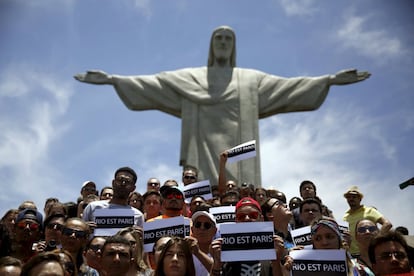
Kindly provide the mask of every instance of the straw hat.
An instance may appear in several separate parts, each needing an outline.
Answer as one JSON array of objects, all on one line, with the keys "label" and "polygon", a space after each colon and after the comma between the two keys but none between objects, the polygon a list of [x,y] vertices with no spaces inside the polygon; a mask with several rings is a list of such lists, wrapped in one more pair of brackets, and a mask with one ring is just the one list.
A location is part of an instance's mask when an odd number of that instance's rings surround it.
[{"label": "straw hat", "polygon": [[358,195],[362,198],[361,199],[363,198],[363,194],[362,194],[357,186],[352,186],[344,193],[344,197],[346,197],[348,195]]}]

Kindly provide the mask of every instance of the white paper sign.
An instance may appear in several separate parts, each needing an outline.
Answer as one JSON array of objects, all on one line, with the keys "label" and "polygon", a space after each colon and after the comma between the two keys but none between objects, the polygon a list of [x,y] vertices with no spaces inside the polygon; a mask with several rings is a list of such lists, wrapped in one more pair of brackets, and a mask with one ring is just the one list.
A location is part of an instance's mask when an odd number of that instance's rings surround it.
[{"label": "white paper sign", "polygon": [[182,216],[178,216],[178,217],[159,219],[150,222],[146,222],[143,224],[144,234],[144,252],[151,252],[155,242],[160,238],[166,236],[173,236],[184,237],[190,235],[190,220]]},{"label": "white paper sign", "polygon": [[232,163],[250,158],[256,156],[256,140],[252,140],[252,141],[247,142],[237,146],[228,150],[227,149],[228,154],[227,163]]},{"label": "white paper sign", "polygon": [[217,224],[232,222],[235,222],[235,206],[222,206],[218,207],[212,207],[209,209],[209,213],[210,213],[215,217]]},{"label": "white paper sign", "polygon": [[111,236],[116,234],[119,230],[123,228],[128,227],[135,225],[134,219],[134,211],[130,209],[116,209],[104,208],[102,209],[97,209],[94,211],[95,219],[95,223],[97,224],[97,228],[94,231],[94,236]]},{"label": "white paper sign", "polygon": [[205,180],[198,182],[194,183],[184,186],[183,191],[186,203],[190,203],[192,197],[197,196],[195,195],[201,196],[206,200],[211,199],[212,197],[210,182],[209,180]]},{"label": "white paper sign", "polygon": [[276,252],[273,239],[274,231],[273,222],[245,222],[243,223],[233,223],[220,225],[221,237],[223,240],[221,251],[221,261],[226,262],[236,261],[265,260],[276,260]]},{"label": "white paper sign", "polygon": [[292,276],[310,276],[314,275],[327,276],[347,276],[347,271],[348,271],[346,259],[346,252],[343,250],[338,250],[333,249],[329,250],[294,250],[290,251],[289,255],[293,258],[294,261],[291,273]]},{"label": "white paper sign", "polygon": [[305,247],[305,249],[312,249],[311,229],[311,227],[310,226],[306,226],[304,227],[292,230],[291,233],[293,240],[296,245],[301,245]]}]

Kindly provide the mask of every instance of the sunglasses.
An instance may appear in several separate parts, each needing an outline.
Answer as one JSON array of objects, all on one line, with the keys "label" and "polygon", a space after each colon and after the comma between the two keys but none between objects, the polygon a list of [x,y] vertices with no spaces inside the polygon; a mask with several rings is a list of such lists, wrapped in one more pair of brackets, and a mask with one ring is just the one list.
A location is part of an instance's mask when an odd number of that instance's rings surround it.
[{"label": "sunglasses", "polygon": [[182,194],[178,194],[172,193],[171,194],[167,194],[166,197],[168,199],[174,199],[172,198],[179,199],[183,199],[183,195]]},{"label": "sunglasses", "polygon": [[387,261],[392,259],[392,257],[394,257],[399,261],[401,261],[408,257],[407,256],[404,252],[399,252],[395,251],[397,252],[386,252],[382,253],[379,255],[379,259],[382,261]]},{"label": "sunglasses", "polygon": [[275,202],[271,205],[270,209],[272,209],[275,205],[276,207],[279,206],[283,206],[283,207],[287,205],[281,201],[277,200],[275,200]]},{"label": "sunglasses", "polygon": [[150,186],[155,187],[160,185],[160,183],[149,183],[146,185]]},{"label": "sunglasses", "polygon": [[199,221],[195,223],[194,226],[194,227],[198,229],[201,228],[202,224],[204,226],[202,227],[206,230],[208,230],[213,226],[212,223],[206,222],[199,222]]},{"label": "sunglasses", "polygon": [[40,228],[40,224],[33,222],[28,222],[22,221],[18,223],[17,222],[17,227],[21,229],[25,229],[28,225],[31,231],[35,231],[39,229]]},{"label": "sunglasses", "polygon": [[245,219],[247,215],[250,219],[257,219],[259,216],[259,212],[252,212],[250,213],[242,213],[236,214],[236,217],[238,221],[246,220]]},{"label": "sunglasses", "polygon": [[115,181],[123,185],[132,185],[134,184],[132,179],[124,177],[118,177],[120,178],[115,178]]},{"label": "sunglasses", "polygon": [[184,179],[188,179],[195,180],[196,178],[196,176],[191,176],[188,175],[184,176]]},{"label": "sunglasses", "polygon": [[366,233],[367,229],[370,233],[372,233],[378,230],[379,229],[375,226],[361,226],[363,227],[358,227],[357,229],[358,233]]},{"label": "sunglasses", "polygon": [[101,245],[98,244],[92,245],[93,244],[89,245],[89,249],[90,249],[96,253],[97,251],[101,249]]},{"label": "sunglasses", "polygon": [[63,225],[58,223],[49,223],[46,227],[48,228],[46,229],[53,230],[62,231],[63,227]]},{"label": "sunglasses", "polygon": [[107,197],[111,197],[114,195],[111,193],[105,193],[103,194],[102,195],[102,196]]},{"label": "sunglasses", "polygon": [[86,231],[75,230],[70,228],[65,228],[67,227],[63,228],[62,233],[63,235],[70,236],[74,234],[76,238],[85,238],[88,234],[88,232]]}]

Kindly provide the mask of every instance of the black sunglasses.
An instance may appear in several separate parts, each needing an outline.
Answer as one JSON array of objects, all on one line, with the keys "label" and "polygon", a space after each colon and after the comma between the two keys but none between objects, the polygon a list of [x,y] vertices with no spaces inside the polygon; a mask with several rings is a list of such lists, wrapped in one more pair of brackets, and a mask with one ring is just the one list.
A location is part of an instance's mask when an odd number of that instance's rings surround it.
[{"label": "black sunglasses", "polygon": [[62,231],[63,227],[63,225],[58,223],[49,223],[46,227],[51,230],[53,229],[58,231]]},{"label": "black sunglasses", "polygon": [[70,228],[65,228],[67,227],[63,228],[62,233],[63,235],[70,236],[73,234],[75,234],[75,237],[78,238],[85,238],[88,234],[88,232],[86,231],[75,230]]},{"label": "black sunglasses", "polygon": [[90,246],[89,244],[89,249],[90,249],[95,252],[96,252],[101,249],[102,246],[98,244],[93,245],[92,243]]},{"label": "black sunglasses", "polygon": [[202,224],[204,228],[204,229],[208,230],[213,226],[212,223],[206,222],[198,222],[200,221],[197,222],[194,224],[195,228],[201,228]]}]

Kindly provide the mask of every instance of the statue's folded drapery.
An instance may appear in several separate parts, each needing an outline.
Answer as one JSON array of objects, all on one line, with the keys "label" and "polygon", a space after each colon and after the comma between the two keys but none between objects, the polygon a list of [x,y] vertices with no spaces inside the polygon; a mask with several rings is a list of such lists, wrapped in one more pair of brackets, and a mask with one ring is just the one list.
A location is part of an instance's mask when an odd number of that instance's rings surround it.
[{"label": "statue's folded drapery", "polygon": [[143,110],[156,109],[182,119],[180,165],[193,165],[200,169],[199,180],[209,179],[212,184],[216,184],[218,176],[218,158],[222,151],[251,140],[257,140],[257,157],[241,161],[234,165],[227,166],[229,177],[241,182],[248,182],[260,187],[261,181],[260,177],[259,132],[258,127],[259,119],[279,113],[315,110],[322,104],[327,95],[329,88],[329,76],[315,77],[282,78],[255,70],[238,68],[199,67],[159,73],[154,75],[140,76],[112,76],[114,86],[118,94],[126,106],[132,110]]}]

